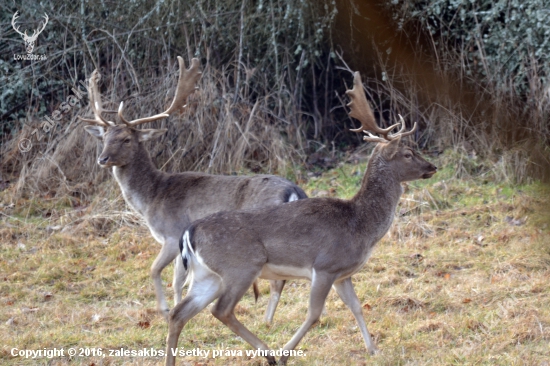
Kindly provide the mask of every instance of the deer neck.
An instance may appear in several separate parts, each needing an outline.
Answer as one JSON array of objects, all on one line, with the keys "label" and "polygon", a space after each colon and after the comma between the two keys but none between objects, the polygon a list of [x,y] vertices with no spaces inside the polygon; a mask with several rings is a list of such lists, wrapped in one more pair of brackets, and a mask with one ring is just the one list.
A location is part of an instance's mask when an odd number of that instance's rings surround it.
[{"label": "deer neck", "polygon": [[136,153],[129,164],[122,166],[117,166],[113,167],[113,173],[120,187],[126,201],[130,206],[144,216],[148,207],[154,197],[163,173],[156,168],[146,150],[140,143]]},{"label": "deer neck", "polygon": [[375,242],[385,235],[391,225],[397,205],[403,190],[400,182],[391,166],[379,156],[373,156],[369,163],[359,191],[351,200],[355,207],[358,217],[360,217],[360,222],[367,222],[370,224],[364,226],[366,231],[368,229],[376,231],[367,233],[369,237],[377,238]]}]

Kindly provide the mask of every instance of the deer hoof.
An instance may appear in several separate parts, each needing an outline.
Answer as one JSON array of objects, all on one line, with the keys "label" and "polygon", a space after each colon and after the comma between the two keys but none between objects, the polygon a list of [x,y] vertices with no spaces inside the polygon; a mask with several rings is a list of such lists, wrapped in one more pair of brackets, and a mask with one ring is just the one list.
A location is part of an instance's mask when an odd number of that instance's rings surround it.
[{"label": "deer hoof", "polygon": [[287,364],[288,356],[282,356],[279,360],[278,364],[283,366]]},{"label": "deer hoof", "polygon": [[381,352],[378,348],[374,347],[368,350],[370,355],[376,355],[381,353]]}]

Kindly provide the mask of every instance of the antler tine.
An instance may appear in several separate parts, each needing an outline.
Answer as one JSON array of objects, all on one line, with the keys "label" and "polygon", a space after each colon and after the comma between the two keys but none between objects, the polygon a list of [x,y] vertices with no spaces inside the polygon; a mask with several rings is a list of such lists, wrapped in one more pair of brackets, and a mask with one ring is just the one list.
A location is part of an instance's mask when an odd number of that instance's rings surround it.
[{"label": "antler tine", "polygon": [[405,122],[403,118],[399,113],[398,115],[400,119],[401,127],[399,131],[397,133],[387,136],[388,140],[392,140],[398,137],[398,136],[403,137],[410,135],[415,132],[417,127],[417,123],[415,122],[412,129],[410,131],[404,132],[406,127]]},{"label": "antler tine", "polygon": [[118,112],[117,112],[119,117],[124,124],[128,126],[132,126],[132,124],[124,118],[124,117],[122,113],[123,107],[123,102],[121,102],[119,106]]},{"label": "antler tine", "polygon": [[102,110],[101,99],[98,88],[97,83],[98,78],[99,80],[99,73],[97,69],[92,72],[89,81],[88,88],[88,92],[90,101],[90,105],[95,117],[94,119],[90,119],[79,117],[83,121],[105,127],[113,126],[114,123],[105,119],[101,116]]},{"label": "antler tine", "polygon": [[374,116],[365,95],[361,79],[359,72],[354,72],[354,85],[352,89],[345,92],[350,97],[351,101],[347,106],[351,109],[348,116],[358,119],[362,125],[359,129],[351,129],[351,131],[358,132],[364,131],[366,130],[380,134],[386,137],[389,133],[396,125],[391,126],[385,129],[381,129],[376,123]]},{"label": "antler tine", "polygon": [[400,134],[404,133],[406,126],[403,117],[399,114],[398,114],[400,121],[401,127],[398,132],[389,136],[390,139],[392,139],[396,137],[398,135],[402,135]]},{"label": "antler tine", "polygon": [[369,136],[364,136],[363,139],[364,141],[371,142],[384,142],[384,143],[388,142],[388,140],[375,136],[370,133],[366,131],[363,131]]},{"label": "antler tine", "polygon": [[188,96],[193,93],[196,89],[195,85],[202,74],[199,69],[200,65],[200,61],[196,58],[192,58],[190,68],[186,70],[184,61],[182,57],[178,56],[179,70],[179,76],[178,83],[173,101],[168,109],[162,113],[152,116],[138,119],[128,122],[133,126],[144,123],[167,117],[176,110],[185,106],[184,104]]},{"label": "antler tine", "polygon": [[98,121],[94,119],[90,119],[79,116],[76,117],[78,118],[82,121],[90,124],[94,124],[99,125],[103,127],[106,127],[104,123],[102,122],[98,122]]},{"label": "antler tine", "polygon": [[416,132],[416,122],[414,123],[413,128],[409,131],[405,132],[405,120],[403,120],[403,116],[402,116],[399,114],[398,113],[400,124],[401,122],[401,127],[397,133],[393,134],[390,136],[389,136],[392,140],[398,136],[405,137],[403,136],[408,136],[414,133],[415,130]]},{"label": "antler tine", "polygon": [[417,128],[417,124],[415,121],[413,127],[410,131],[409,131],[405,133],[403,133],[399,136],[403,137],[406,136],[413,134],[416,130]]}]

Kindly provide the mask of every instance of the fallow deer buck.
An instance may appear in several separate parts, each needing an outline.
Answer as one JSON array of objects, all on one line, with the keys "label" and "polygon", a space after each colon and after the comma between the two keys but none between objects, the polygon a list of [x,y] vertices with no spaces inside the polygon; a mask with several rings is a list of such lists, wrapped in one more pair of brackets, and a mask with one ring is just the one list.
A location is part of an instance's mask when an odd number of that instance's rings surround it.
[{"label": "fallow deer buck", "polygon": [[[365,131],[364,140],[379,143],[373,151],[359,191],[351,200],[331,198],[312,198],[260,209],[218,213],[193,223],[182,237],[182,260],[189,272],[190,286],[186,297],[170,311],[165,365],[174,365],[179,335],[187,322],[216,298],[211,310],[212,314],[264,356],[272,366],[276,364],[275,353],[235,318],[234,308],[245,292],[257,278],[276,280],[303,278],[312,280],[307,319],[280,352],[280,364],[285,364],[289,356],[309,329],[319,318],[329,291],[333,287],[356,319],[368,351],[372,354],[377,350],[368,331],[363,317],[361,304],[353,288],[351,276],[362,268],[370,256],[374,246],[385,234],[392,223],[395,211],[402,192],[401,182],[431,177],[438,169],[410,148],[401,145],[401,138],[414,132],[417,124],[407,133],[402,117],[400,131],[393,135],[389,133],[397,124],[385,129],[378,128],[364,93],[360,75],[355,72],[353,89],[346,92],[351,99],[349,115],[359,120],[363,126],[356,132]],[[366,131],[380,134],[383,138],[375,136]]]},{"label": "fallow deer buck", "polygon": [[[223,176],[192,172],[169,174],[156,169],[143,143],[165,133],[167,129],[136,129],[138,125],[167,117],[183,107],[188,96],[194,92],[196,83],[201,76],[198,59],[192,59],[190,68],[186,70],[183,59],[178,57],[180,73],[174,98],[169,108],[162,113],[128,122],[122,114],[123,102],[119,106],[118,115],[123,124],[119,125],[105,119],[102,115],[103,109],[97,83],[99,74],[96,69],[90,77],[89,86],[90,105],[95,119],[80,118],[91,125],[85,127],[86,131],[104,142],[103,150],[98,159],[98,164],[102,167],[112,167],[114,176],[120,187],[126,202],[144,218],[152,235],[163,247],[151,267],[151,274],[154,284],[158,308],[167,320],[169,309],[164,295],[160,272],[179,254],[179,243],[183,230],[193,221],[219,211],[252,208],[279,204],[307,197],[303,190],[289,181],[280,177],[269,175],[243,176]],[[271,322],[285,281],[274,280],[270,282],[271,294],[265,316],[266,322]],[[182,289],[185,279],[185,271],[179,259],[174,270],[173,285],[175,305],[181,300]],[[254,288],[256,297],[258,290]]]}]

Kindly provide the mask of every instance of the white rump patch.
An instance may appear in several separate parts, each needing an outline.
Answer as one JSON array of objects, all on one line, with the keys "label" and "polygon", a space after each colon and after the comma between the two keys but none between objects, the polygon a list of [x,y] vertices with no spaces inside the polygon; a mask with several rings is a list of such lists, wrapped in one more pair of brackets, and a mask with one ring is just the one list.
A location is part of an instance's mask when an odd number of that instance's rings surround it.
[{"label": "white rump patch", "polygon": [[186,256],[187,255],[187,251],[190,251],[191,254],[194,255],[194,253],[190,243],[189,232],[187,229],[183,235],[183,240],[182,257]]},{"label": "white rump patch", "polygon": [[[203,308],[216,298],[221,290],[222,280],[220,276],[209,268],[197,251],[193,251],[189,242],[183,246],[190,252],[190,274],[191,280],[188,295],[193,298],[193,303],[198,307]],[[188,231],[184,234],[184,241],[189,240]]]},{"label": "white rump patch", "polygon": [[296,193],[292,193],[289,197],[287,202],[290,202],[295,201],[299,199],[297,194]]}]

